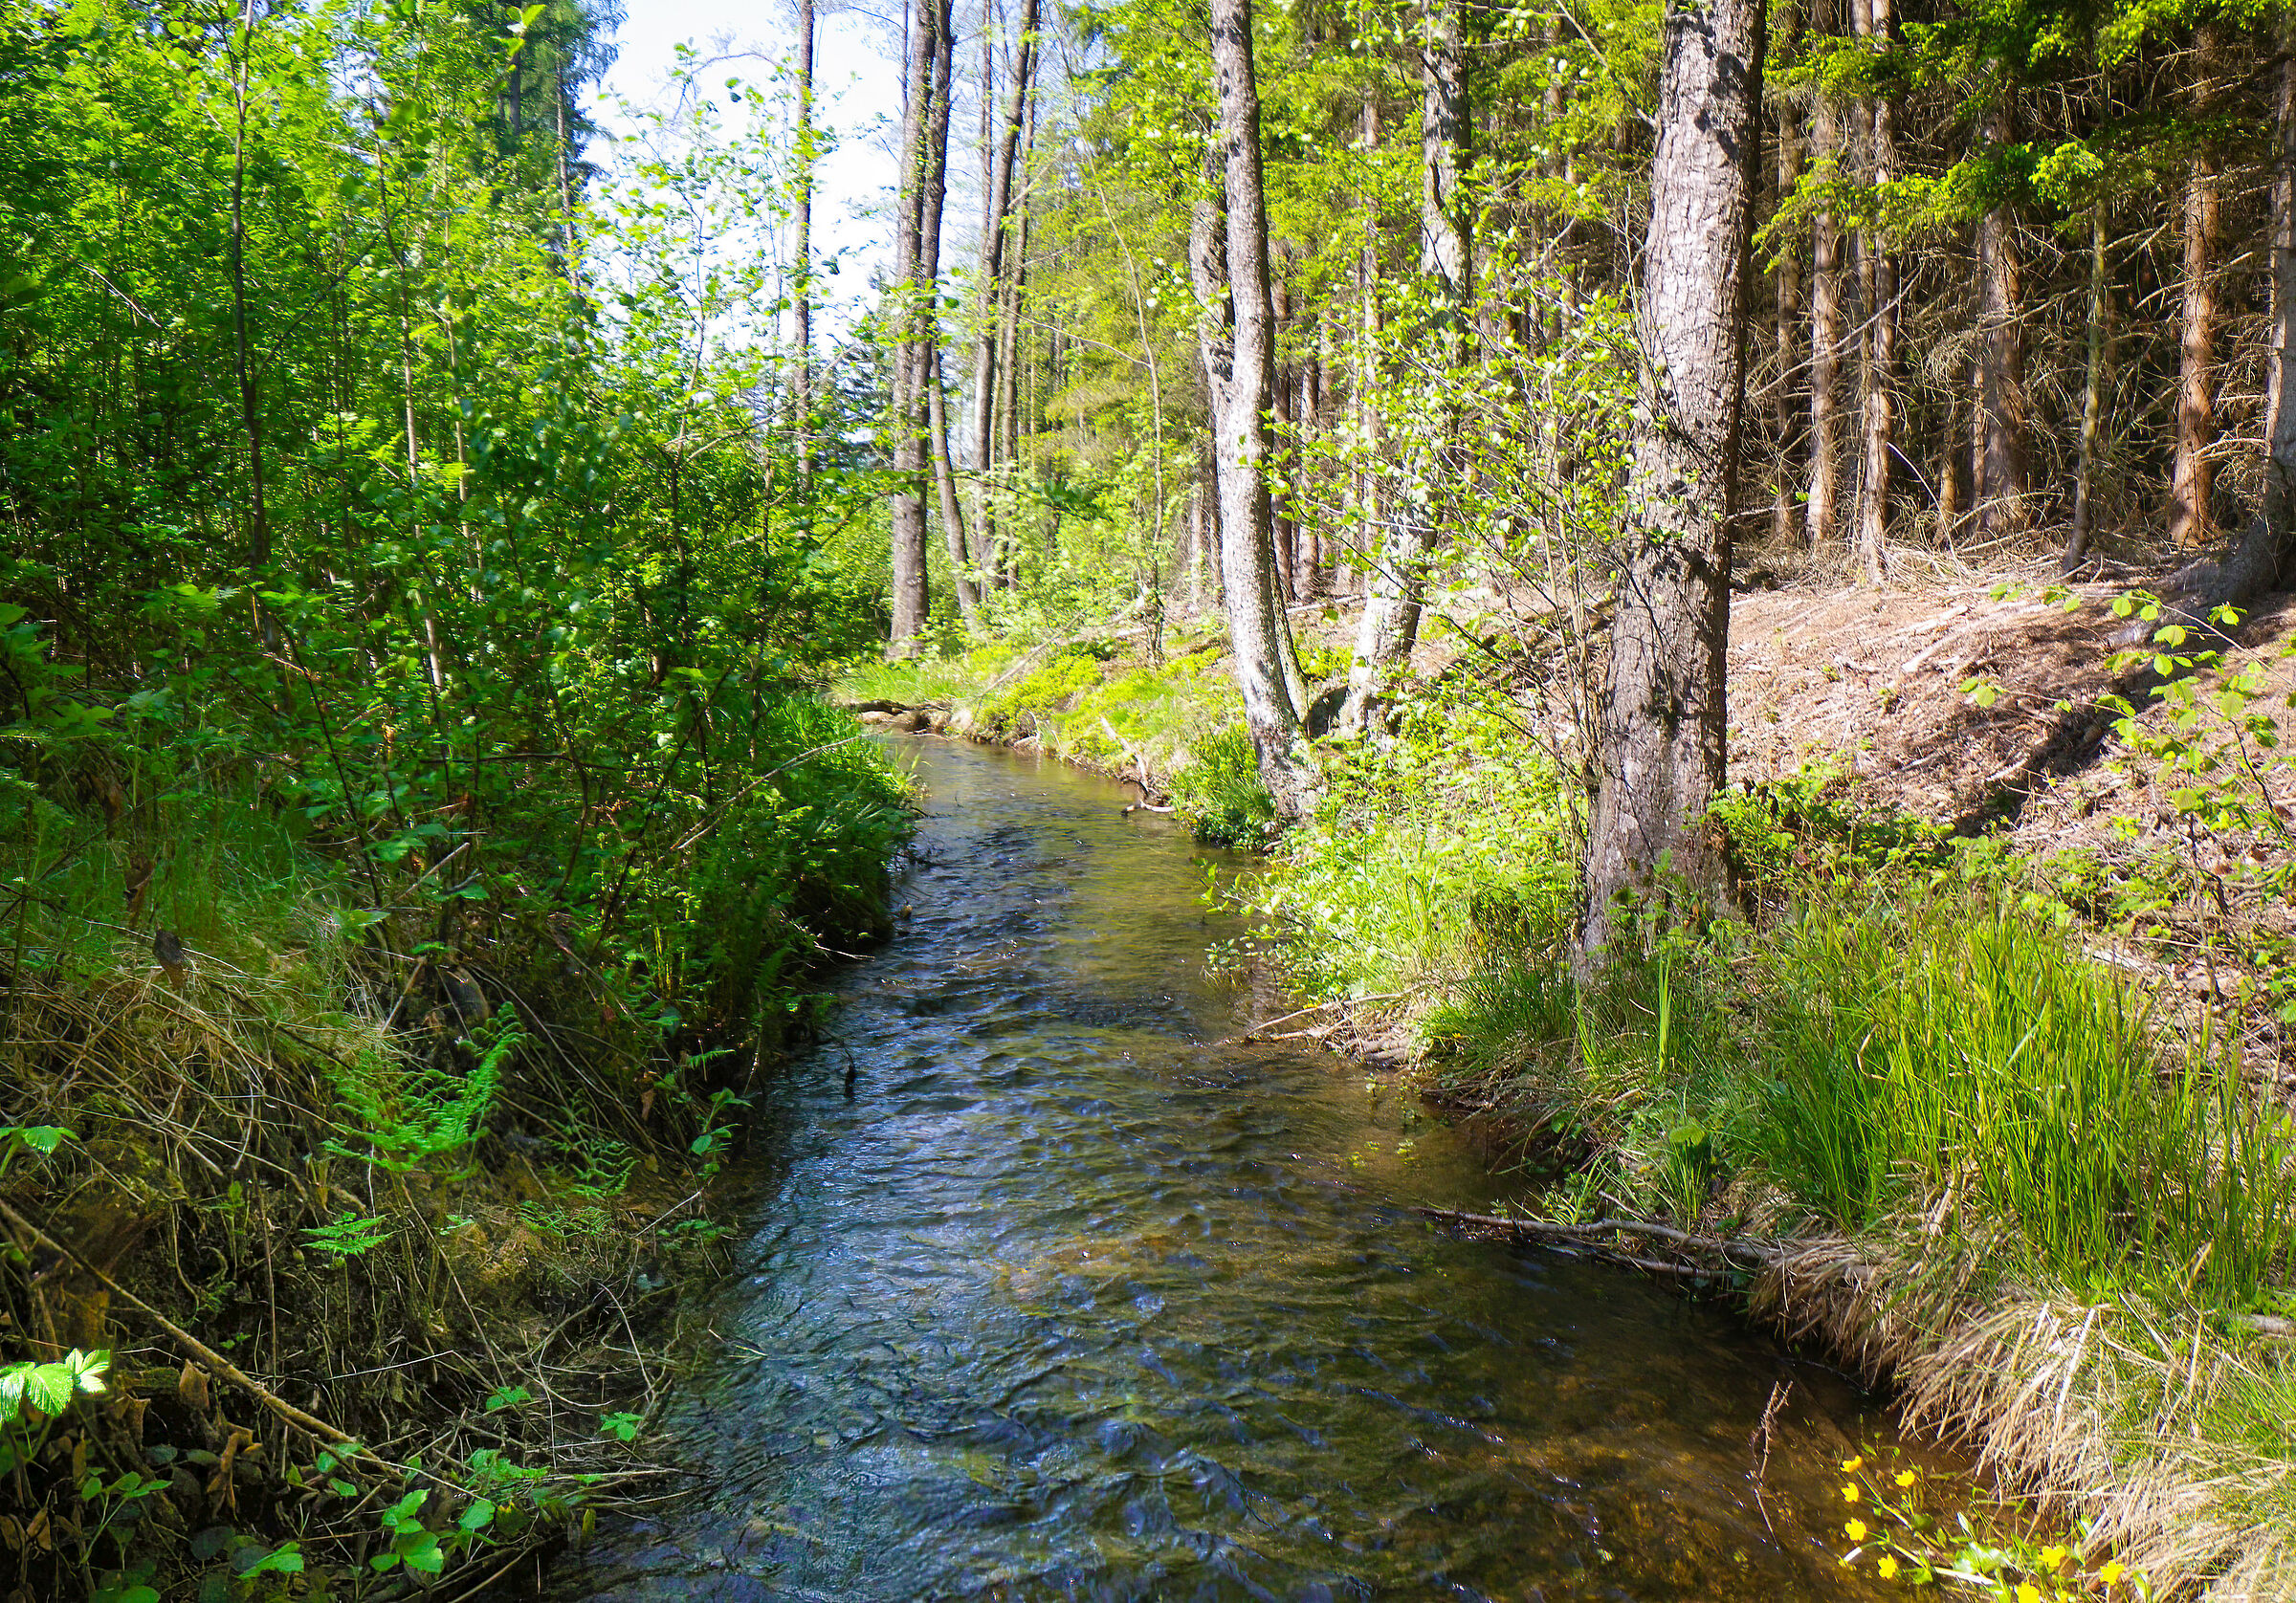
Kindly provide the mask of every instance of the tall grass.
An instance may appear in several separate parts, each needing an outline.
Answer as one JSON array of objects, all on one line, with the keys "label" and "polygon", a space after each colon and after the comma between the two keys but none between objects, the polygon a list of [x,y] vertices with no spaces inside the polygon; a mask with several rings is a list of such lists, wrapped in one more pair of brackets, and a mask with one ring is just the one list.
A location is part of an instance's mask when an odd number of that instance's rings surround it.
[{"label": "tall grass", "polygon": [[2169,1039],[2151,1004],[2122,977],[2074,952],[2064,935],[1985,897],[1943,893],[1894,903],[1813,902],[1770,930],[1619,964],[1582,986],[1554,958],[1495,950],[1424,1021],[1460,1068],[1490,1085],[1543,1125],[1586,1131],[1621,1175],[1654,1175],[1647,1203],[1676,1212],[1662,1174],[1666,1132],[1691,1124],[1715,1136],[1717,1163],[1738,1175],[1741,1203],[1766,1191],[1828,1227],[1856,1236],[1918,1210],[1936,1227],[1997,1233],[2018,1249],[2020,1267],[2086,1293],[2132,1287],[2253,1307],[2296,1273],[2296,1127],[2285,1109],[2242,1087],[2236,1058],[2202,1024],[2181,1047]]},{"label": "tall grass", "polygon": [[2148,1004],[2122,977],[2070,951],[2061,933],[2021,920],[2010,908],[1949,899],[1867,910],[1808,909],[1759,942],[1753,966],[1765,996],[1754,1043],[1762,1078],[1754,1132],[1773,1174],[1835,1224],[1851,1232],[1874,1226],[1889,1209],[1954,1198],[2014,1225],[2037,1262],[2071,1285],[2104,1287],[2133,1278],[2210,1286],[2219,1296],[2254,1298],[2296,1245],[2296,1169],[2287,1114],[2242,1092],[2236,1064],[2202,1038],[2168,1064]]}]

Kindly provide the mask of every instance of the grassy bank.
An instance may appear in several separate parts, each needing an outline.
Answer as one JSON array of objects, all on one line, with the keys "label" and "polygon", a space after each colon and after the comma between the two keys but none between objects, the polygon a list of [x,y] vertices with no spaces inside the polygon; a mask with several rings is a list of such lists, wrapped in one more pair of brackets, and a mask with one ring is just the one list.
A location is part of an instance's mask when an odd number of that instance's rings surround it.
[{"label": "grassy bank", "polygon": [[[1428,1090],[1509,1134],[1493,1215],[1626,1258],[1662,1257],[1898,1388],[1911,1423],[1970,1443],[1983,1470],[2042,1521],[2030,1541],[1951,1529],[1864,1464],[1849,1473],[1840,1546],[1848,1561],[1907,1579],[1960,1577],[1998,1595],[2280,1597],[2296,1587],[2296,1121],[2257,1077],[2272,975],[2240,1005],[2158,980],[2159,908],[2110,927],[2081,890],[2105,871],[2130,885],[2161,872],[2139,842],[2118,867],[2089,855],[2031,859],[1894,810],[1823,768],[1749,785],[1717,806],[1755,914],[1652,928],[1636,950],[1589,976],[1571,961],[1578,851],[1573,787],[1545,753],[1537,704],[1439,681],[1372,747],[1326,747],[1322,804],[1229,893],[1260,915],[1267,955],[1346,1023],[1332,1038],[1403,1040]],[[874,694],[921,700],[927,673],[956,727],[1115,769],[1137,751],[1165,754],[1160,781],[1208,836],[1247,842],[1255,815],[1248,753],[1189,676],[1109,654],[1070,652],[1000,685],[1010,654],[871,675]],[[1097,709],[1112,695],[1147,714],[1111,743]]]},{"label": "grassy bank", "polygon": [[12,701],[0,701],[0,1570],[18,1597],[398,1596],[441,1577],[463,1588],[584,1528],[599,1508],[666,1489],[645,1438],[680,1340],[678,1286],[720,1268],[720,1171],[740,1139],[749,1096],[810,1022],[821,965],[886,929],[886,872],[911,817],[902,783],[857,725],[729,627],[687,642],[714,670],[654,676],[602,631],[537,674],[430,683],[419,641],[372,679],[279,670],[343,648],[357,622],[309,597],[232,638],[201,602],[136,664],[76,663],[16,607],[0,612]]},{"label": "grassy bank", "polygon": [[[717,1175],[739,1140],[747,1095],[810,1017],[806,984],[826,944],[849,948],[883,923],[883,869],[907,816],[897,782],[844,715],[793,695],[761,728],[761,772],[787,763],[731,808],[685,810],[686,852],[649,872],[648,903],[603,939],[574,915],[600,898],[546,901],[532,892],[560,857],[543,836],[460,875],[453,847],[394,864],[379,899],[368,874],[248,773],[142,795],[97,752],[21,802],[0,848],[7,874],[0,1211],[17,1249],[0,1281],[0,1320],[21,1359],[7,1369],[0,1533],[23,1595],[260,1597],[320,1589],[385,1596],[394,1576],[479,1575],[582,1527],[597,1507],[663,1489],[643,1438],[679,1341],[678,1285],[719,1269]],[[57,802],[108,778],[127,781],[117,816]]]}]

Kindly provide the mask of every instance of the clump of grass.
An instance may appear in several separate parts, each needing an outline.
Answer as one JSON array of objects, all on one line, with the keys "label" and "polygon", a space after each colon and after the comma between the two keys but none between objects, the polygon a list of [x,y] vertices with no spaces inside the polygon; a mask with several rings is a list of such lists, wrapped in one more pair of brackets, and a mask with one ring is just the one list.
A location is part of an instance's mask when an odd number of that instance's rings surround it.
[{"label": "clump of grass", "polygon": [[1276,807],[1260,776],[1255,752],[1244,728],[1232,725],[1202,737],[1170,782],[1173,804],[1200,840],[1239,849],[1258,849],[1267,845],[1277,828]]},{"label": "clump of grass", "polygon": [[2006,908],[1943,899],[1850,912],[1818,906],[1768,933],[1751,965],[1764,993],[1752,1069],[1762,1074],[1750,1126],[1773,1175],[1833,1224],[1852,1233],[1872,1227],[1892,1210],[1949,1195],[2016,1226],[2037,1262],[2066,1284],[2117,1285],[2131,1276],[2185,1283],[2246,1305],[2261,1296],[2296,1248],[2296,1135],[2284,1113],[2241,1094],[2237,1069],[2203,1041],[2166,1069],[2145,1002],[2121,977],[2072,953],[2060,933],[2026,922]]}]

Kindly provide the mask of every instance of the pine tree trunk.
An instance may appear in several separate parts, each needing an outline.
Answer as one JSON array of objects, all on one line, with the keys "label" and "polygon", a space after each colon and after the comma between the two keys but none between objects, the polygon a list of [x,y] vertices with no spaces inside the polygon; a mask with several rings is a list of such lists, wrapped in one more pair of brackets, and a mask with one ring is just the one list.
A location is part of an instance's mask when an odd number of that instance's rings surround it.
[{"label": "pine tree trunk", "polygon": [[2194,613],[2202,616],[2215,605],[2242,606],[2296,578],[2296,30],[2283,28],[2284,59],[2279,75],[2271,151],[2271,213],[2268,236],[2268,353],[2263,436],[2267,455],[2261,505],[2234,549],[2223,561],[2191,577],[2186,592]]},{"label": "pine tree trunk", "polygon": [[2070,576],[2085,563],[2094,534],[2096,470],[2103,427],[2104,385],[2107,363],[2107,332],[2110,309],[2105,207],[2101,201],[2092,208],[2086,342],[2082,416],[2078,440],[2071,530],[2061,566]]},{"label": "pine tree trunk", "polygon": [[[1776,359],[1777,371],[1773,392],[1777,458],[1772,515],[1772,541],[1780,549],[1792,543],[1799,519],[1795,494],[1796,389],[1793,377],[1798,362],[1800,276],[1799,256],[1791,250],[1780,253],[1776,278]],[[1801,143],[1793,106],[1782,101],[1777,108],[1777,202],[1782,208],[1793,196],[1801,173]],[[1796,27],[1793,0],[1786,0],[1779,12],[1781,25],[1791,33]]]},{"label": "pine tree trunk", "polygon": [[[1895,392],[1897,265],[1872,228],[1861,231],[1862,281],[1866,292],[1866,329],[1863,378],[1863,466],[1856,549],[1862,578],[1867,585],[1880,585],[1885,576],[1895,435]],[[1877,190],[1896,178],[1895,108],[1888,96],[1880,96],[1868,102],[1870,137],[1867,153],[1867,183]],[[1890,0],[1859,0],[1861,33],[1887,41],[1890,33]]]},{"label": "pine tree trunk", "polygon": [[1285,618],[1277,604],[1271,557],[1268,413],[1274,369],[1273,325],[1250,0],[1210,0],[1211,47],[1219,122],[1206,153],[1209,194],[1194,209],[1189,257],[1199,302],[1199,340],[1211,400],[1220,516],[1222,565],[1234,673],[1263,779],[1282,817],[1299,816],[1313,779],[1299,714],[1284,672]]},{"label": "pine tree trunk", "polygon": [[2241,555],[2257,575],[2251,594],[2277,584],[2285,576],[2296,538],[2296,41],[2283,41],[2288,55],[2280,72],[2274,145],[2270,258],[2270,363],[2264,428],[2268,458],[2261,518],[2243,540]]},{"label": "pine tree trunk", "polygon": [[2183,270],[2178,394],[2168,522],[2171,544],[2183,551],[2208,545],[2214,533],[2210,505],[2214,468],[2208,452],[2215,436],[2215,257],[2219,211],[2219,178],[2206,158],[2195,162],[2186,186],[2182,207]]},{"label": "pine tree trunk", "polygon": [[[1805,510],[1805,538],[1813,551],[1831,545],[1837,535],[1841,450],[1838,406],[1842,340],[1841,318],[1843,295],[1839,228],[1834,214],[1829,209],[1813,216],[1810,328],[1809,488]],[[1844,158],[1842,109],[1834,93],[1821,89],[1814,108],[1811,147],[1813,165],[1821,170]],[[1816,0],[1811,19],[1815,32],[1826,33],[1833,24],[1829,0]]]},{"label": "pine tree trunk", "polygon": [[1598,783],[1589,833],[1584,953],[1606,951],[1634,917],[1622,899],[1655,888],[1663,871],[1709,902],[1728,899],[1728,870],[1704,813],[1726,778],[1725,673],[1733,519],[1737,490],[1753,206],[1759,141],[1765,15],[1762,0],[1668,0],[1650,213],[1637,318],[1643,351],[1640,404],[1629,428],[1625,539],[1595,752]]},{"label": "pine tree trunk", "polygon": [[[1979,538],[1989,542],[2011,535],[2022,526],[2024,488],[2024,342],[2021,322],[2020,263],[2011,212],[2005,202],[1985,213],[1978,225],[1979,333],[1977,362],[1978,407],[1975,418],[1976,514]],[[1998,145],[2013,138],[2013,89],[2001,83],[1988,122],[1987,138]]]}]

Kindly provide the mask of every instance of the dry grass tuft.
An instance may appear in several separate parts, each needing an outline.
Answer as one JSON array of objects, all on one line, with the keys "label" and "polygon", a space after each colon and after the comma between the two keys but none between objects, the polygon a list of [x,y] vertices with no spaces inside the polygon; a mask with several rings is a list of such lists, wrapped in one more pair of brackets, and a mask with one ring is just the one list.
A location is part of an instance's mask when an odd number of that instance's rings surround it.
[{"label": "dry grass tuft", "polygon": [[2206,1597],[2214,1603],[2264,1603],[2296,1595],[2296,1441],[2281,1452],[2238,1441],[2243,1389],[2281,1395],[2289,1356],[2274,1342],[2229,1333],[2207,1312],[2124,1293],[2090,1302],[2032,1287],[1985,1269],[2003,1242],[1960,1242],[1906,1232],[1868,1242],[1834,1238],[1795,1243],[1766,1269],[1754,1290],[1755,1307],[1797,1337],[1813,1341],[1855,1363],[1870,1380],[1895,1383],[1909,1426],[1970,1443],[1983,1474],[2044,1507],[2093,1518],[2092,1546],[2149,1574],[2159,1595]]}]

